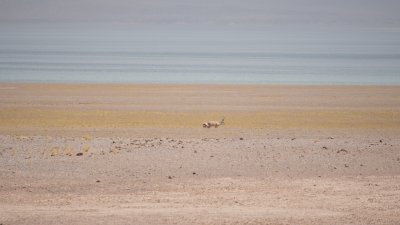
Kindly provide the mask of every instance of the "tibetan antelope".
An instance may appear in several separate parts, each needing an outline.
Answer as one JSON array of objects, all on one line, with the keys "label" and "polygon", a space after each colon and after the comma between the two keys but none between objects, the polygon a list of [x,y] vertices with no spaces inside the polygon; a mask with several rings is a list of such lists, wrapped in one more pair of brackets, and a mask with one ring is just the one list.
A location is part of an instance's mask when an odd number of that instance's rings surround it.
[{"label": "tibetan antelope", "polygon": [[221,121],[211,121],[205,122],[201,125],[203,125],[203,128],[208,128],[213,127],[217,128],[222,125],[224,125],[224,119],[223,117]]}]

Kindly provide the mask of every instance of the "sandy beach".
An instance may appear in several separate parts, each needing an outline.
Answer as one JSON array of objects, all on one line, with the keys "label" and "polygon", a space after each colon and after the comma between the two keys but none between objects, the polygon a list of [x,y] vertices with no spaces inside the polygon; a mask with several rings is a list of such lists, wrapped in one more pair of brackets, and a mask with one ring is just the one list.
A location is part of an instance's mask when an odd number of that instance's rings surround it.
[{"label": "sandy beach", "polygon": [[[236,85],[174,85],[66,84],[25,84],[3,83],[0,87],[0,225],[29,224],[392,224],[400,224],[400,86]],[[219,120],[224,117],[226,124],[218,128],[202,128],[202,123],[209,120]]]}]

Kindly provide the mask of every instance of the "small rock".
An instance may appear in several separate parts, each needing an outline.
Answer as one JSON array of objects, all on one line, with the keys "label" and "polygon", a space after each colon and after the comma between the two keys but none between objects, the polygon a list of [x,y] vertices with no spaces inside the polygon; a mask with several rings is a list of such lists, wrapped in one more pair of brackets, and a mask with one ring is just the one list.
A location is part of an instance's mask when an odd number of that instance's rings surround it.
[{"label": "small rock", "polygon": [[345,167],[349,167],[349,165],[347,164],[345,164]]},{"label": "small rock", "polygon": [[239,140],[244,140],[244,138],[242,137],[240,137]]},{"label": "small rock", "polygon": [[292,141],[296,139],[297,138],[293,138],[291,139]]},{"label": "small rock", "polygon": [[344,149],[341,149],[336,152],[338,153],[343,152],[347,153],[348,151]]},{"label": "small rock", "polygon": [[100,180],[96,180],[96,183],[100,183],[101,181]]},{"label": "small rock", "polygon": [[327,149],[329,149],[325,146],[321,147],[326,150]]},{"label": "small rock", "polygon": [[84,154],[82,153],[77,153],[76,156],[82,156]]},{"label": "small rock", "polygon": [[197,153],[196,149],[194,152],[195,153]]},{"label": "small rock", "polygon": [[378,142],[382,143],[384,141],[382,139]]},{"label": "small rock", "polygon": [[172,179],[172,176],[168,176],[168,179]]},{"label": "small rock", "polygon": [[196,172],[191,173],[194,175],[196,175]]}]

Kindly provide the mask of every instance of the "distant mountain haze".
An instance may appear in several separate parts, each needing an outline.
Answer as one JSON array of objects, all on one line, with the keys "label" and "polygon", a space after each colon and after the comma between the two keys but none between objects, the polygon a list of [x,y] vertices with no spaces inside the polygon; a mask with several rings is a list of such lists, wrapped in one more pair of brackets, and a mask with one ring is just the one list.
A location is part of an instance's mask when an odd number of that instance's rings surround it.
[{"label": "distant mountain haze", "polygon": [[0,82],[145,83],[247,84],[328,84],[387,85],[400,84],[400,0],[218,0],[0,0]]},{"label": "distant mountain haze", "polygon": [[114,22],[148,24],[196,24],[262,26],[274,25],[291,26],[303,25],[312,27],[337,26],[356,27],[374,29],[389,28],[396,29],[400,27],[400,0],[337,0],[333,1],[323,0],[282,0],[278,1],[266,0],[222,0],[218,1],[210,0],[197,1],[193,0],[154,0],[150,1],[144,0],[137,1],[125,0],[40,0],[0,0],[0,23],[33,22],[47,22],[51,23],[64,22],[72,23],[79,22]]}]

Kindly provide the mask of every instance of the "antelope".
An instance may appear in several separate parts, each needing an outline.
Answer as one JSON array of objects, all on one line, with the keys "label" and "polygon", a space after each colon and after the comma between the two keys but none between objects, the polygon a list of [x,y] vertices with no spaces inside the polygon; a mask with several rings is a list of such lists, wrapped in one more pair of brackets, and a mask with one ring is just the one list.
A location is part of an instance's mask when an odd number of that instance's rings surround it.
[{"label": "antelope", "polygon": [[201,125],[203,125],[203,128],[208,128],[213,127],[217,128],[222,125],[224,125],[224,119],[223,117],[221,121],[211,121],[205,122]]}]

